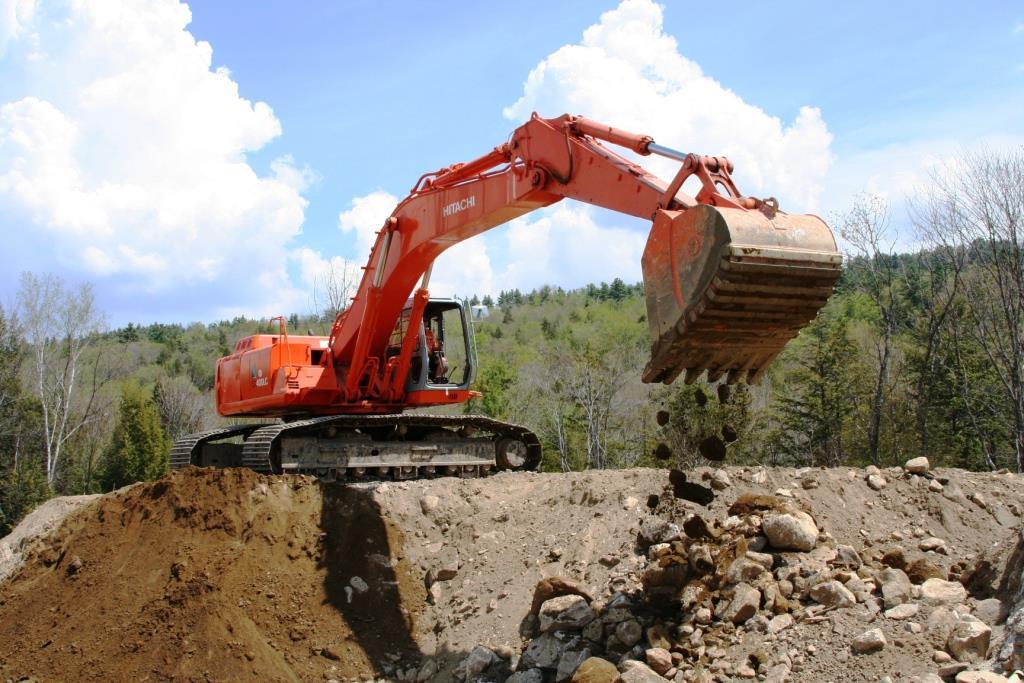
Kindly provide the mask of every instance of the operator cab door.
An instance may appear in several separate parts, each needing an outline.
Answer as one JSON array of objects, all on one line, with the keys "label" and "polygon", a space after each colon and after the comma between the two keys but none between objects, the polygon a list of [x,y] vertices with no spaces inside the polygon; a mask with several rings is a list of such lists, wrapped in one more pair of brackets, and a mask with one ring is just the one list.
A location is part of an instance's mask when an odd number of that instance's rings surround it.
[{"label": "operator cab door", "polygon": [[427,304],[417,330],[418,340],[412,356],[406,388],[406,392],[435,389],[467,389],[475,374],[475,359],[471,344],[471,332],[463,307],[458,301],[445,299],[431,299]]}]

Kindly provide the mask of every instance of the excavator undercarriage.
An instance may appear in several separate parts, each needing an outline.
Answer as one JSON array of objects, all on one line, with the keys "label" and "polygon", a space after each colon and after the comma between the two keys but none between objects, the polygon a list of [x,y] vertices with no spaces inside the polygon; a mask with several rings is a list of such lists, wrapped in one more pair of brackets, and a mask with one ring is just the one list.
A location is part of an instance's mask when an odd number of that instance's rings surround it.
[{"label": "excavator undercarriage", "polygon": [[262,473],[288,473],[312,475],[326,481],[353,481],[381,478],[406,479],[436,476],[474,477],[497,471],[537,469],[541,460],[541,446],[535,434],[523,427],[480,416],[407,414],[328,416],[264,425],[238,425],[191,435],[176,441],[171,454],[171,469],[179,469],[190,465],[216,467],[246,467]]}]

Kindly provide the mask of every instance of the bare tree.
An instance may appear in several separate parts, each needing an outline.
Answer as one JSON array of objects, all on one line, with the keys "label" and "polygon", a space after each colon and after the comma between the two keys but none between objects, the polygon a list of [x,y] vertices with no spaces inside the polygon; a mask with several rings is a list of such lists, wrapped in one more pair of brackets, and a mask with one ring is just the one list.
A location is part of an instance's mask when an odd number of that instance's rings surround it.
[{"label": "bare tree", "polygon": [[877,330],[879,336],[876,346],[877,369],[868,424],[868,449],[872,463],[879,464],[879,440],[882,414],[884,410],[893,352],[893,339],[897,331],[898,317],[895,284],[899,267],[893,252],[894,241],[889,233],[889,206],[885,199],[875,195],[861,194],[855,200],[851,209],[838,219],[839,233],[852,249],[852,255],[860,258],[864,277],[863,287],[879,310]]},{"label": "bare tree", "polygon": [[154,399],[160,414],[162,425],[172,439],[176,439],[184,434],[195,432],[200,430],[206,417],[206,407],[207,399],[195,386],[188,377],[178,375],[174,377],[163,376],[158,380],[154,392]]},{"label": "bare tree", "polygon": [[517,405],[513,405],[513,413],[521,416],[517,420],[525,423],[535,425],[543,440],[553,446],[557,452],[561,471],[568,472],[574,469],[573,465],[569,430],[573,407],[561,391],[561,386],[551,378],[548,365],[542,362],[525,365],[520,371],[518,382],[520,390],[517,395],[531,397],[526,401],[516,401]]},{"label": "bare tree", "polygon": [[333,322],[337,315],[348,307],[350,299],[354,294],[358,283],[359,268],[354,264],[340,259],[333,259],[328,262],[328,267],[315,277],[312,292],[313,306],[318,315],[323,315],[325,322],[329,323]]},{"label": "bare tree", "polygon": [[929,238],[952,258],[960,250],[964,251],[968,266],[963,275],[964,302],[970,321],[964,332],[984,353],[997,375],[1012,416],[1013,429],[1012,444],[1018,471],[1024,471],[1024,147],[1013,151],[999,154],[989,152],[965,153],[933,174],[933,189],[927,200],[942,208],[932,215],[928,227]]},{"label": "bare tree", "polygon": [[[960,292],[966,251],[962,249],[940,250],[921,250],[914,257],[915,270],[908,278],[908,296],[917,314],[908,324],[910,334],[914,337],[920,350],[914,381],[916,398],[915,417],[921,452],[927,454],[930,450],[930,428],[928,414],[932,404],[935,381],[943,370],[937,354],[943,331],[948,327]],[[941,202],[918,198],[910,200],[909,211],[918,237],[922,243],[934,242],[930,237],[931,227],[940,224],[946,209]]]},{"label": "bare tree", "polygon": [[75,291],[66,288],[62,280],[51,274],[39,276],[23,272],[17,293],[17,309],[26,342],[30,348],[30,371],[33,388],[40,402],[43,420],[47,481],[51,486],[56,479],[65,445],[84,426],[97,417],[96,403],[102,383],[98,380],[90,382],[81,377],[83,356],[94,343],[104,324],[104,317],[96,308],[91,285],[83,284]]}]

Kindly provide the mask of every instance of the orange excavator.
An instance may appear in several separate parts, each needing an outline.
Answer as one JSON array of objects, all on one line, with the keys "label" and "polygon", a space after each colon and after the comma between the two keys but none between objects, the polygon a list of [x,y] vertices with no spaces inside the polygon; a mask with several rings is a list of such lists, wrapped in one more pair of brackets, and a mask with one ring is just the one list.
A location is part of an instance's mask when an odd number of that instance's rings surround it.
[{"label": "orange excavator", "polygon": [[[682,372],[689,383],[706,371],[709,381],[756,382],[785,345],[825,304],[839,276],[841,259],[829,227],[818,217],[783,213],[775,200],[742,196],[730,176],[734,166],[725,158],[682,153],[655,143],[653,139],[572,115],[545,119],[534,114],[508,141],[482,157],[423,175],[381,226],[352,303],[338,315],[327,337],[289,334],[282,317],[277,334],[259,334],[239,340],[233,353],[218,360],[215,391],[218,411],[222,416],[281,418],[273,423],[239,424],[183,437],[172,447],[171,466],[242,466],[263,472],[298,472],[330,480],[370,476],[406,478],[436,474],[479,476],[493,470],[535,469],[541,461],[541,442],[529,429],[483,416],[425,414],[411,409],[462,403],[479,394],[470,389],[476,369],[472,328],[460,301],[429,297],[429,283],[434,262],[446,248],[532,211],[568,198],[653,221],[641,263],[653,352],[642,376],[645,382],[671,382]],[[655,154],[681,162],[675,177],[668,183],[614,151],[615,145],[642,156]],[[694,198],[681,188],[693,176],[701,187]]]}]

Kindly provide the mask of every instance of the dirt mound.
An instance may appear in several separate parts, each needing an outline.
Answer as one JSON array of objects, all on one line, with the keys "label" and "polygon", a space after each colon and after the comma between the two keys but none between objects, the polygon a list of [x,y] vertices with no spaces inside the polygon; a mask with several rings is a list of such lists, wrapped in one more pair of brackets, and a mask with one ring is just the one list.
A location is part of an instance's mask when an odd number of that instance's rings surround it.
[{"label": "dirt mound", "polygon": [[43,538],[60,525],[69,514],[99,498],[97,494],[55,498],[45,502],[25,517],[9,535],[0,540],[0,583],[21,568],[26,555],[34,543]]},{"label": "dirt mound", "polygon": [[[498,475],[481,480],[442,479],[347,486],[324,485],[302,477],[267,477],[240,470],[187,470],[103,497],[69,516],[62,527],[31,542],[24,567],[0,587],[0,676],[45,680],[339,680],[374,676],[389,680],[569,680],[575,660],[558,669],[566,649],[602,657],[627,680],[641,680],[634,661],[645,661],[653,633],[673,681],[728,680],[783,671],[792,681],[876,680],[885,675],[935,673],[940,665],[921,583],[933,574],[994,587],[1013,565],[993,543],[1012,535],[1021,522],[1024,481],[1019,475],[934,472],[729,468],[687,472],[687,482],[662,470]],[[811,515],[820,532],[811,550],[759,550],[767,504]],[[544,619],[573,619],[583,600],[602,621],[602,632],[551,628],[546,661],[527,654]],[[919,604],[917,616],[887,617],[882,572],[900,565],[911,581],[904,602]],[[729,609],[736,594],[727,573],[741,559],[735,570],[762,598],[748,622]],[[550,576],[549,589],[574,585],[578,591],[561,598],[568,617],[549,605],[544,617],[531,613],[536,585]],[[699,577],[711,596],[687,608],[674,601],[684,563]],[[819,598],[843,591],[809,592],[825,581],[840,582],[856,597],[856,604],[822,609]],[[951,612],[999,615],[979,587]],[[853,654],[851,641],[876,628],[886,637],[887,646],[872,654]],[[794,588],[778,613],[762,599],[772,582]],[[759,628],[784,613],[794,621],[768,641]],[[761,572],[751,565],[774,553],[781,558]],[[1003,623],[992,623],[992,644],[1001,642]],[[636,621],[614,637],[619,622]],[[754,657],[770,643],[769,658]],[[864,567],[852,569],[853,552]]]},{"label": "dirt mound", "polygon": [[388,525],[364,490],[339,487],[324,491],[316,482],[300,477],[263,477],[244,470],[215,471],[192,469],[109,495],[72,517],[29,557],[23,570],[4,586],[0,602],[0,671],[9,676],[30,675],[43,680],[231,680],[309,680],[333,670],[340,678],[374,670],[369,660],[415,652],[413,617],[424,596],[422,584],[390,550],[403,546],[400,531]]}]

